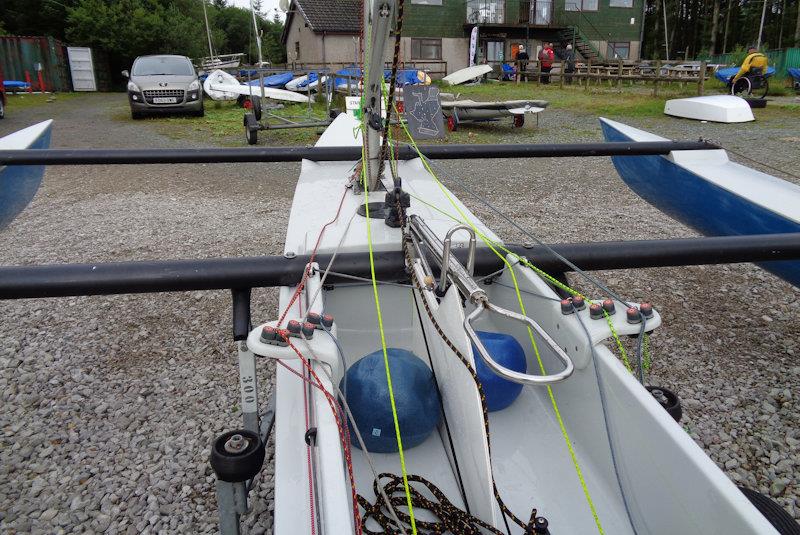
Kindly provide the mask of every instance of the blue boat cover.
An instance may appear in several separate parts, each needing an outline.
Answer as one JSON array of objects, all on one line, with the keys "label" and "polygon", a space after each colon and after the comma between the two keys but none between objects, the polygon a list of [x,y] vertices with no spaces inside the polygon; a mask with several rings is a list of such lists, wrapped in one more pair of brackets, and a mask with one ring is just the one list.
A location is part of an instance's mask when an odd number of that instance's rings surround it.
[{"label": "blue boat cover", "polygon": [[790,76],[797,82],[800,82],[800,68],[788,68],[787,71]]},{"label": "blue boat cover", "polygon": [[[739,70],[739,67],[726,67],[728,68],[718,69],[715,73],[715,77],[722,82],[726,84],[730,82],[731,78],[737,74]],[[768,67],[767,69],[766,76],[769,77],[775,74],[775,67]]]},{"label": "blue boat cover", "polygon": [[3,83],[4,88],[18,88],[27,89],[31,85],[23,81],[11,80],[4,80]]},{"label": "blue boat cover", "polygon": [[[280,73],[264,77],[263,82],[264,87],[282,87],[294,78],[293,73],[289,72]],[[249,85],[255,86],[259,86],[259,81],[257,78],[250,81]]]},{"label": "blue boat cover", "polygon": [[[416,85],[422,83],[417,74],[420,71],[416,70],[407,69],[397,71],[397,86],[402,87],[406,85]],[[362,77],[361,69],[356,67],[351,67],[337,71],[336,74],[340,76],[347,76],[351,77],[350,85],[358,83],[352,79]],[[347,87],[347,78],[336,78],[335,83],[337,87]],[[387,68],[384,72],[384,79],[388,82],[391,77],[391,70]]]}]

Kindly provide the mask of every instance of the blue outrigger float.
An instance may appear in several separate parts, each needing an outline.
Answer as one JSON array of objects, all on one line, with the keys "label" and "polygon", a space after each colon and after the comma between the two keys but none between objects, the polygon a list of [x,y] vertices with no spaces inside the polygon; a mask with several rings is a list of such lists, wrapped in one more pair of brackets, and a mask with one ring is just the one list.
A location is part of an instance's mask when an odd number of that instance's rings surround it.
[{"label": "blue outrigger float", "polygon": [[[650,155],[630,157],[614,156],[612,160],[619,175],[632,190],[649,203],[668,215],[707,236],[731,236],[791,233],[800,232],[800,186],[730,161],[724,149],[692,151],[673,151],[666,155]],[[600,118],[605,140],[611,142],[642,142],[665,141],[667,139],[621,123]],[[758,263],[761,267],[800,288],[800,260]]]},{"label": "blue outrigger float", "polygon": [[[45,169],[45,165],[26,165],[24,166],[10,166],[0,167],[0,229],[6,227],[33,199],[41,184]],[[46,149],[50,147],[51,131],[52,120],[48,120],[0,138],[0,150],[37,149]]]}]

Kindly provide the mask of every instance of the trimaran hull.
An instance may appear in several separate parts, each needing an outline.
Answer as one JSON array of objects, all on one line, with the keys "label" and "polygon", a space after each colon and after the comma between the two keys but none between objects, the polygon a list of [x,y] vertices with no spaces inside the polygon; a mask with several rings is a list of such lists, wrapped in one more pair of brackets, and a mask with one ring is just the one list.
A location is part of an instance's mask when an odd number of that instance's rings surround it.
[{"label": "trimaran hull", "polygon": [[[611,335],[607,322],[588,319],[588,311],[562,316],[558,294],[530,269],[514,266],[527,314],[542,325],[576,363],[573,376],[551,387],[586,487],[580,481],[546,387],[525,386],[519,398],[508,408],[490,414],[493,473],[500,493],[512,511],[526,520],[533,506],[549,520],[551,533],[598,533],[598,527],[586,497],[588,493],[605,533],[775,533],[769,523],[603,344]],[[505,524],[491,490],[489,455],[477,391],[463,365],[437,335],[421,306],[423,294],[394,286],[378,286],[387,346],[409,349],[431,366],[437,375],[453,447],[442,424],[422,445],[404,451],[408,473],[421,475],[438,486],[453,504],[505,531]],[[336,425],[325,397],[282,366],[276,366],[275,530],[277,534],[311,533],[313,523],[324,533],[353,533],[351,491]],[[325,230],[318,252],[367,251],[367,220],[353,213],[366,197],[345,190],[356,162],[303,162],[290,216],[285,249],[286,254],[309,254],[323,226],[335,218],[340,197],[345,196],[339,218]],[[332,357],[327,365],[313,365],[327,388],[333,388],[323,369],[338,383],[344,370],[361,357],[381,348],[371,284],[356,283],[321,292],[313,307],[335,316],[334,334],[342,345],[345,364]],[[449,213],[457,212],[447,195],[479,229],[494,241],[498,238],[446,190],[441,189],[418,159],[397,163],[404,190]],[[449,338],[474,362],[474,356],[461,324],[469,310],[452,285],[442,300],[430,299],[431,309]],[[361,145],[356,121],[342,113],[327,130],[317,145]],[[525,349],[529,374],[539,368],[525,329],[504,320],[482,322],[481,329],[512,334]],[[514,310],[520,310],[508,268],[494,284],[483,286],[492,301]],[[400,229],[387,227],[379,216],[371,222],[372,242],[375,252],[400,249]],[[361,450],[352,449],[357,491],[374,504],[373,477]],[[420,214],[440,238],[456,223],[429,206],[413,199],[409,214]],[[279,311],[290,310],[285,320],[300,318],[310,303],[302,298],[289,307],[295,287],[282,287]],[[398,454],[371,454],[378,470],[400,475]],[[611,319],[617,334],[638,334],[640,326],[628,324],[620,312]],[[556,358],[539,344],[543,362],[549,373],[559,368]],[[304,437],[309,426],[317,427],[316,447],[308,450]],[[288,360],[288,366],[301,375],[304,369],[298,360]],[[466,235],[453,237],[456,248],[466,246]],[[661,324],[657,313],[647,324],[647,331]],[[369,200],[382,200],[383,192],[374,192]],[[424,511],[418,511],[418,519],[429,519]],[[511,533],[523,531],[511,523]]]},{"label": "trimaran hull", "polygon": [[[635,192],[646,201],[677,220],[708,236],[747,235],[800,232],[800,186],[788,182],[730,161],[724,150],[707,151],[674,151],[668,156],[611,157],[621,178]],[[600,119],[606,141],[664,141],[662,137],[613,121]],[[759,263],[761,267],[796,286],[800,286],[800,261],[783,261]]]}]

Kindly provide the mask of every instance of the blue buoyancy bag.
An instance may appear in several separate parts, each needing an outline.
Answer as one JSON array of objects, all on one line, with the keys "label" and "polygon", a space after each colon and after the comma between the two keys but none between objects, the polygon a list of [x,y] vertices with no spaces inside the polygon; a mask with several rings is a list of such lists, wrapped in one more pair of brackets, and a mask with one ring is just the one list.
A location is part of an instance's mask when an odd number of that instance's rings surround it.
[{"label": "blue buoyancy bag", "polygon": [[[476,366],[476,372],[485,392],[487,407],[490,412],[501,410],[506,408],[512,404],[521,392],[523,385],[504,379],[491,370],[485,362],[473,344],[472,348]],[[492,359],[504,367],[517,372],[524,373],[528,370],[524,350],[515,338],[506,334],[478,331],[477,334],[482,343],[489,353]]]},{"label": "blue buoyancy bag", "polygon": [[[368,451],[382,453],[398,452],[394,422],[388,388],[383,350],[379,350],[360,359],[347,370],[345,395],[354,420],[349,422],[352,445],[360,447],[352,428],[354,424],[358,427]],[[437,426],[441,417],[441,408],[439,395],[431,369],[418,357],[405,349],[388,348],[387,353],[403,448],[407,449],[419,445],[427,439]],[[344,393],[344,379],[339,385]]]}]

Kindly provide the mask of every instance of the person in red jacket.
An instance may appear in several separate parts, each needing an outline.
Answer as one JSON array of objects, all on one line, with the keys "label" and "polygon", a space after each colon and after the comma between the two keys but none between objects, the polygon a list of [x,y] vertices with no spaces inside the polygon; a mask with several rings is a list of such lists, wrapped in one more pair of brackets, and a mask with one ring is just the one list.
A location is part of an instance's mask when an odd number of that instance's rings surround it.
[{"label": "person in red jacket", "polygon": [[555,57],[554,51],[550,42],[544,42],[543,47],[539,54],[538,58],[540,62],[541,70],[540,83],[545,84],[550,84],[550,74]]}]

